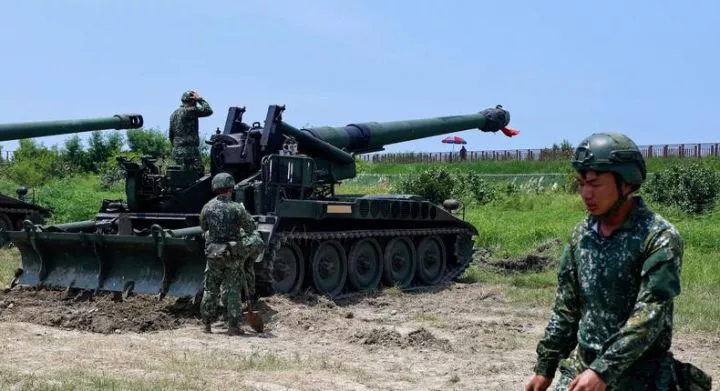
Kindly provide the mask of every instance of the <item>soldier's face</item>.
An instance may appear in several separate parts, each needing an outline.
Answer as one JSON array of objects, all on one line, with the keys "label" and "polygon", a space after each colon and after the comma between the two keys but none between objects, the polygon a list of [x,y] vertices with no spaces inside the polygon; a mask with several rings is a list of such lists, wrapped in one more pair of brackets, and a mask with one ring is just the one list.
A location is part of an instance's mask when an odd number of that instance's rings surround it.
[{"label": "soldier's face", "polygon": [[[576,175],[578,183],[580,195],[589,213],[593,215],[601,215],[608,211],[619,198],[618,191],[614,175],[609,172],[600,173],[593,171],[587,171],[584,177],[579,174]],[[623,188],[623,191],[627,193],[627,189]]]}]

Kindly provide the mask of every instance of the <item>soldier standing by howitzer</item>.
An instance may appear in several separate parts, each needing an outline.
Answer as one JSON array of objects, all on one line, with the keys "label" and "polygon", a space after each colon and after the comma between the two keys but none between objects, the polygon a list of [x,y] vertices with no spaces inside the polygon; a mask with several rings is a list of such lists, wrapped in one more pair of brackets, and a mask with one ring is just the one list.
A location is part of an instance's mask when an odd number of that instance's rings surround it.
[{"label": "soldier standing by howitzer", "polygon": [[199,136],[199,117],[207,117],[213,114],[213,110],[208,103],[194,91],[185,91],[181,98],[181,106],[174,111],[170,117],[169,138],[172,145],[172,157],[175,162],[187,170],[194,170],[200,177],[204,175],[204,169],[199,148],[200,143]]},{"label": "soldier standing by howitzer", "polygon": [[247,257],[243,242],[244,232],[251,232],[255,229],[252,217],[245,209],[243,205],[232,200],[232,194],[235,182],[232,176],[227,173],[219,173],[212,179],[211,188],[218,195],[208,202],[202,209],[200,215],[200,224],[205,233],[205,248],[206,264],[203,297],[201,303],[201,313],[205,332],[211,332],[211,322],[216,316],[221,283],[225,287],[227,294],[227,302],[226,306],[228,325],[228,332],[231,336],[240,334],[239,321],[242,314],[242,308],[239,290],[244,282],[244,262]]},{"label": "soldier standing by howitzer", "polygon": [[558,366],[560,374],[555,390],[585,391],[594,390],[677,390],[710,390],[710,380],[704,373],[690,364],[677,361],[670,351],[672,332],[674,298],[680,294],[680,276],[683,254],[683,240],[675,227],[648,207],[640,196],[632,196],[646,178],[646,168],[643,156],[634,142],[621,133],[594,134],[582,141],[575,151],[571,164],[577,172],[580,194],[590,215],[577,224],[572,231],[562,256],[559,268],[556,299],[544,336],[537,346],[538,357],[534,376],[526,386],[525,391],[544,391],[549,387]]}]

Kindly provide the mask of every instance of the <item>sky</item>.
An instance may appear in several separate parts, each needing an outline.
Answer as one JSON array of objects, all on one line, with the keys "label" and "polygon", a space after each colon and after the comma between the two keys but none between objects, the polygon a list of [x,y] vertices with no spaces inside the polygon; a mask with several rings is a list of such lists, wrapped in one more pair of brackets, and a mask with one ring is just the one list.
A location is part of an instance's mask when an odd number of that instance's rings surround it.
[{"label": "sky", "polygon": [[[574,145],[593,132],[617,131],[626,133],[640,145],[710,142],[720,142],[716,115],[720,99],[720,1],[615,0],[594,1],[480,0],[274,0],[195,1],[179,0],[5,0],[0,17],[1,76],[0,123],[105,117],[128,112],[143,114],[146,127],[167,131],[170,113],[179,105],[182,92],[193,88],[211,104],[215,114],[200,120],[201,131],[206,137],[224,124],[229,106],[246,106],[245,122],[264,121],[268,104],[286,104],[283,120],[295,126],[342,126],[352,122],[404,120],[473,113],[500,104],[511,112],[511,126],[522,132],[516,137],[470,130],[386,146],[386,151],[449,151],[452,147],[439,142],[446,135],[465,137],[468,150],[543,148],[566,139]],[[73,135],[36,138],[46,146],[64,142]],[[2,142],[4,152],[17,148],[17,141]],[[91,133],[78,134],[85,141]]]}]

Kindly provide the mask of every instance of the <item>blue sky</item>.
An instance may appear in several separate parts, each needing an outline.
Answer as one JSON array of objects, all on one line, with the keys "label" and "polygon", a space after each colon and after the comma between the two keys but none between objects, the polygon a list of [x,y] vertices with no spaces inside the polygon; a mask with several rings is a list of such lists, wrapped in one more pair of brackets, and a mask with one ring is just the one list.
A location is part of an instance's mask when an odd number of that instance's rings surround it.
[{"label": "blue sky", "polygon": [[[515,138],[472,131],[454,133],[468,139],[470,150],[489,149],[539,148],[568,138],[574,145],[591,132],[613,130],[627,133],[640,144],[720,142],[715,110],[720,102],[720,1],[558,1],[504,0],[500,1],[360,0],[192,1],[180,0],[5,0],[0,20],[3,30],[0,40],[4,55],[0,62],[2,122],[10,122],[98,117],[124,112],[138,112],[144,115],[146,126],[166,130],[170,113],[178,106],[181,92],[195,88],[212,106],[216,114],[200,122],[205,135],[223,126],[229,105],[247,106],[246,121],[263,121],[268,104],[286,104],[285,121],[295,125],[344,125],[351,122],[398,120],[471,113],[500,104],[511,111],[513,126],[522,132]],[[387,151],[450,151],[450,146],[439,143],[442,136],[388,146]],[[71,136],[38,138],[45,146],[63,141]],[[14,150],[18,142],[3,142],[3,150]]]}]

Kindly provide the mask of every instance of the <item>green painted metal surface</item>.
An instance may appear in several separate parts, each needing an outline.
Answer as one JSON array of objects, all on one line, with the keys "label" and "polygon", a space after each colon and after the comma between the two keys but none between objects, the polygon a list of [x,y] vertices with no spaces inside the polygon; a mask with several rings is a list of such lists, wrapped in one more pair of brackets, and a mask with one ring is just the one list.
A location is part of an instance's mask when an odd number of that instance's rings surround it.
[{"label": "green painted metal surface", "polygon": [[0,141],[16,140],[30,138],[69,134],[73,133],[112,129],[133,129],[142,127],[143,123],[143,117],[138,114],[117,114],[111,117],[107,117],[84,119],[13,123],[0,124]]}]

